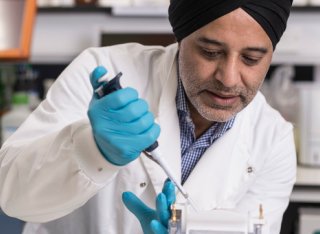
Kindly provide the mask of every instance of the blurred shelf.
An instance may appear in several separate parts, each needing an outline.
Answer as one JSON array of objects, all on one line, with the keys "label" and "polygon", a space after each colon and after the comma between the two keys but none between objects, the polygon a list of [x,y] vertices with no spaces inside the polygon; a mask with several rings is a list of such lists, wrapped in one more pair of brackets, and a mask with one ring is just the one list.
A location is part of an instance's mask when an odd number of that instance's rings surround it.
[{"label": "blurred shelf", "polygon": [[[168,11],[166,6],[150,6],[136,7],[132,6],[114,7],[89,6],[72,6],[68,7],[60,6],[62,7],[56,6],[48,6],[46,7],[38,7],[38,12],[41,13],[51,13],[51,12],[55,13],[59,12],[68,13],[77,13],[81,12],[83,13],[88,12],[86,13],[95,12],[105,12],[110,13],[114,11],[114,8],[117,12],[119,10],[118,9],[122,11],[123,10],[127,12],[131,10],[133,13],[141,11],[143,12],[148,11],[155,12],[161,12],[162,15],[164,11]],[[320,6],[293,6],[291,11],[302,12],[320,12]]]},{"label": "blurred shelf", "polygon": [[286,64],[305,65],[319,65],[320,63],[320,55],[312,54],[301,54],[292,52],[288,52],[278,51],[276,50],[272,60],[272,64]]},{"label": "blurred shelf", "polygon": [[308,6],[294,6],[292,7],[292,11],[299,12],[320,12],[320,6],[312,6],[306,5]]},{"label": "blurred shelf", "polygon": [[51,64],[68,64],[79,54],[67,55],[62,55],[58,56],[54,55],[49,55],[39,55],[33,56],[31,57],[29,62],[32,64],[46,64],[50,65]]},{"label": "blurred shelf", "polygon": [[106,13],[110,14],[111,12],[111,7],[107,7],[89,6],[78,6],[76,7],[38,7],[38,13]]},{"label": "blurred shelf", "polygon": [[111,14],[115,16],[127,16],[132,17],[130,16],[145,17],[167,17],[168,15],[168,7],[166,6],[133,6],[135,7],[130,6],[128,7],[113,7],[111,10]]},{"label": "blurred shelf", "polygon": [[167,17],[168,15],[168,7],[166,6],[128,6],[110,7],[88,6],[77,6],[75,7],[38,7],[38,11],[40,14],[43,13],[105,13],[110,14],[116,16],[125,16],[160,17]]},{"label": "blurred shelf", "polygon": [[[318,186],[320,190],[320,167],[314,167],[298,166],[297,169],[297,179],[295,185],[298,186]],[[319,198],[320,200],[320,197]]]},{"label": "blurred shelf", "polygon": [[297,176],[295,185],[292,193],[290,199],[291,202],[299,202],[316,203],[320,203],[320,167],[307,167],[299,165],[298,164],[297,171]]},{"label": "blurred shelf", "polygon": [[[275,54],[273,57],[271,65],[293,64],[297,66],[313,66],[320,65],[320,55],[309,55],[293,54],[287,53],[289,54]],[[30,60],[31,60],[32,63],[49,64],[54,63],[68,63],[72,61],[78,54],[79,53],[74,53],[76,54],[64,55],[53,55],[55,54],[40,55],[32,56]],[[319,177],[320,179],[320,175],[319,173]],[[319,185],[320,187],[320,183],[319,181]]]},{"label": "blurred shelf", "polygon": [[295,187],[292,192],[290,198],[290,202],[303,203],[320,203],[320,188],[310,187]]}]

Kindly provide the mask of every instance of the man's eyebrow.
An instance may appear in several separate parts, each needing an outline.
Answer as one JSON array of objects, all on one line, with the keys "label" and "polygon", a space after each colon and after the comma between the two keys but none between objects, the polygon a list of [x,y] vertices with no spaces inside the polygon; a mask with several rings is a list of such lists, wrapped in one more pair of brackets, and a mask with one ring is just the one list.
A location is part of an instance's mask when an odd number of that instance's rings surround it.
[{"label": "man's eyebrow", "polygon": [[219,46],[226,46],[226,44],[225,43],[214,39],[210,39],[205,37],[202,37],[198,38],[198,41],[203,43],[208,44]]},{"label": "man's eyebrow", "polygon": [[248,47],[243,50],[245,51],[254,52],[258,52],[264,54],[266,54],[268,51],[268,49],[263,47]]},{"label": "man's eyebrow", "polygon": [[[212,45],[223,47],[227,47],[227,44],[223,42],[219,41],[215,39],[210,39],[206,37],[202,37],[198,38],[198,40],[199,42],[207,44]],[[247,47],[243,49],[243,51],[254,52],[258,52],[264,54],[266,54],[268,51],[268,49],[264,47]]]}]

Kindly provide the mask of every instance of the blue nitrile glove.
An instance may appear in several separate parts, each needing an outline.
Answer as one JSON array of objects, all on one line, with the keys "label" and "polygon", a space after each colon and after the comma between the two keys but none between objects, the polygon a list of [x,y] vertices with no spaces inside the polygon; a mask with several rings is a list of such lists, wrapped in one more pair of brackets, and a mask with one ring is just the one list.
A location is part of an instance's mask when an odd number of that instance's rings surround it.
[{"label": "blue nitrile glove", "polygon": [[[153,115],[148,109],[148,104],[144,100],[139,98],[136,90],[132,88],[123,88],[101,98],[100,99],[95,92],[90,103],[88,111],[88,115],[93,131],[95,141],[100,151],[108,161],[115,165],[125,165],[134,160],[139,156],[141,152],[154,143],[160,134],[160,129],[159,125],[155,124]],[[97,81],[108,72],[104,67],[100,66],[93,71],[91,78],[91,83],[95,91],[102,83]]]},{"label": "blue nitrile glove", "polygon": [[171,204],[175,201],[175,186],[170,180],[166,180],[163,187],[162,192],[157,196],[156,201],[156,210],[152,209],[144,204],[140,199],[130,192],[123,192],[122,199],[125,205],[138,219],[142,227],[144,234],[168,234],[168,222],[171,216],[170,209]]}]

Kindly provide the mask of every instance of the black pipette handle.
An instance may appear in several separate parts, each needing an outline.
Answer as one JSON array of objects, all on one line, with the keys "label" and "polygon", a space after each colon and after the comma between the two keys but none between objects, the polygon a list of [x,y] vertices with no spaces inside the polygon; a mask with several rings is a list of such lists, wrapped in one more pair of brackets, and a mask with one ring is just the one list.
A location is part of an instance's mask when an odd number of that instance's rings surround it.
[{"label": "black pipette handle", "polygon": [[[97,93],[99,97],[100,98],[101,98],[115,91],[122,89],[120,82],[120,79],[122,75],[122,72],[119,72],[117,75],[108,82],[104,83],[101,88],[99,86]],[[158,147],[158,143],[157,141],[152,144],[152,145],[148,147],[148,148],[144,151],[151,152]]]},{"label": "black pipette handle", "polygon": [[145,149],[145,151],[149,152],[149,153],[156,149],[158,147],[158,143],[156,140],[152,145]]},{"label": "black pipette handle", "polygon": [[120,84],[120,77],[122,76],[122,72],[119,72],[117,75],[108,82],[106,82],[96,90],[97,94],[98,94],[99,98],[101,98],[109,94],[122,88]]}]

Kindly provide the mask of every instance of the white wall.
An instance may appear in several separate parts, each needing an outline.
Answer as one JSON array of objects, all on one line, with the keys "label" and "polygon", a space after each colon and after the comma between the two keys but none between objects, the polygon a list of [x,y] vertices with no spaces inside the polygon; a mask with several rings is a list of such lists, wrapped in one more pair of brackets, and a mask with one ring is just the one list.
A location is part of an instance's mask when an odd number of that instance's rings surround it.
[{"label": "white wall", "polygon": [[113,17],[105,13],[41,13],[37,16],[33,40],[31,56],[31,61],[40,63],[51,62],[68,62],[84,49],[93,46],[99,46],[99,35],[101,31],[116,32],[167,32],[171,32],[171,28],[166,17]]}]

